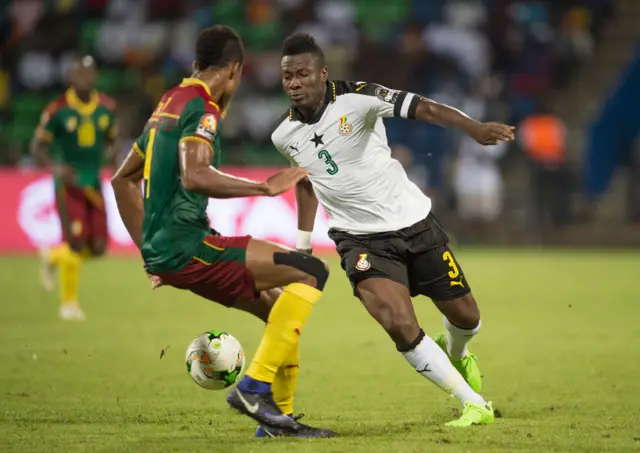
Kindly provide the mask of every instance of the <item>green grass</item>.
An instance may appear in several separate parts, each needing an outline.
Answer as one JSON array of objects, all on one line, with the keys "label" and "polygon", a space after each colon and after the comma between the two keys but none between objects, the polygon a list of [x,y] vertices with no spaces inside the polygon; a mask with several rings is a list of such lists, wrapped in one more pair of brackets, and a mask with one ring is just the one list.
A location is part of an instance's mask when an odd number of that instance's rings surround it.
[{"label": "green grass", "polygon": [[[0,451],[206,452],[393,452],[591,452],[640,450],[640,254],[616,252],[466,251],[458,253],[483,312],[483,329],[472,345],[485,376],[485,394],[504,415],[493,426],[464,430],[444,429],[443,424],[453,418],[457,404],[408,367],[386,336],[352,296],[350,286],[335,260],[325,297],[315,310],[302,337],[302,366],[296,410],[307,414],[308,422],[337,430],[343,437],[329,440],[262,440],[253,438],[255,424],[227,409],[224,392],[211,392],[198,388],[185,372],[184,350],[194,336],[208,329],[228,330],[241,340],[250,358],[263,331],[259,321],[167,287],[152,293],[137,261],[110,259],[85,265],[80,298],[90,319],[80,324],[58,321],[56,295],[43,293],[36,280],[37,262],[31,259],[0,258]],[[428,300],[420,298],[414,302],[424,329],[433,335],[441,330],[441,318]]]}]

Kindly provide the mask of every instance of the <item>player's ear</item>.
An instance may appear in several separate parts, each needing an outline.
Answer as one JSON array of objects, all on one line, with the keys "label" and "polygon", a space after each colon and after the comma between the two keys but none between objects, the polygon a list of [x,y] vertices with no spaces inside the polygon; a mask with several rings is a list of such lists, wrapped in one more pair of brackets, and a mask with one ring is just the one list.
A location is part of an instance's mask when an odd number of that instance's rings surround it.
[{"label": "player's ear", "polygon": [[192,63],[192,68],[193,72],[196,72],[198,69],[197,62],[194,60]]},{"label": "player's ear", "polygon": [[231,80],[235,78],[237,73],[238,65],[238,63],[233,63],[231,64],[230,65],[229,76],[229,80]]},{"label": "player's ear", "polygon": [[323,83],[326,83],[328,79],[328,69],[326,66],[321,69],[321,79]]}]

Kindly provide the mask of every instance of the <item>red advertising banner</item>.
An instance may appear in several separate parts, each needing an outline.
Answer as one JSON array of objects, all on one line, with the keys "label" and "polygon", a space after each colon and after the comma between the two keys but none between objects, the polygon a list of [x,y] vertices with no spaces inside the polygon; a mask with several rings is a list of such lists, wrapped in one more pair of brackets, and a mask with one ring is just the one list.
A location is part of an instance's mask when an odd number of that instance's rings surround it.
[{"label": "red advertising banner", "polygon": [[[60,223],[55,208],[53,180],[49,173],[41,171],[10,169],[0,169],[0,220],[2,227],[0,238],[0,254],[30,253],[40,247],[58,244],[61,239]],[[297,217],[294,190],[277,197],[262,197],[227,199],[211,199],[208,208],[208,214],[215,229],[227,236],[248,235],[294,247],[297,233]],[[110,251],[118,253],[136,251],[119,215],[109,180],[109,175],[104,175],[103,193],[107,210]],[[313,237],[314,250],[323,251],[334,250],[334,245],[327,235],[327,214],[320,208],[316,221]],[[263,181],[274,173],[274,169],[238,168],[224,168],[225,172],[235,176]]]}]

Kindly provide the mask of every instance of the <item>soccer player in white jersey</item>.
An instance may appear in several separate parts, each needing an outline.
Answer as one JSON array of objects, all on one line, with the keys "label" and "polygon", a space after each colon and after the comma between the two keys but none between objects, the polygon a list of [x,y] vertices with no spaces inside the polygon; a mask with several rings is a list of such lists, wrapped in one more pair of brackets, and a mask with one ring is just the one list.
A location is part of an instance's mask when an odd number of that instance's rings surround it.
[{"label": "soccer player in white jersey", "polygon": [[[392,339],[397,349],[415,370],[463,403],[463,416],[446,425],[458,427],[493,423],[494,414],[491,404],[480,395],[482,380],[475,356],[468,352],[467,344],[480,328],[479,310],[462,269],[448,246],[448,237],[431,211],[431,201],[408,178],[400,163],[391,158],[382,118],[393,116],[424,121],[463,130],[482,145],[514,140],[514,128],[503,124],[477,122],[458,110],[409,92],[397,91],[372,83],[329,80],[323,53],[310,35],[295,34],[284,42],[281,64],[283,86],[293,105],[272,135],[274,145],[293,165],[309,170],[310,176],[297,186],[299,249],[311,252],[311,235],[319,201],[329,215],[330,234],[342,259],[342,266],[353,286],[355,294]],[[421,329],[413,309],[411,297],[417,295],[430,297],[443,315],[446,332],[432,339]]]}]

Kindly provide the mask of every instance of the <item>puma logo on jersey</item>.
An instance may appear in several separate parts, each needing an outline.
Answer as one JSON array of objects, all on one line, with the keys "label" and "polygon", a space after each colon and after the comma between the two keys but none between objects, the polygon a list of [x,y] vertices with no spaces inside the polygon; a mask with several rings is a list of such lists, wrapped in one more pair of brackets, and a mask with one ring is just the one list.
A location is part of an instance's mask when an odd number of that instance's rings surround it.
[{"label": "puma logo on jersey", "polygon": [[455,280],[450,281],[450,287],[459,286],[464,288],[464,284],[461,277],[459,281],[455,281]]}]

